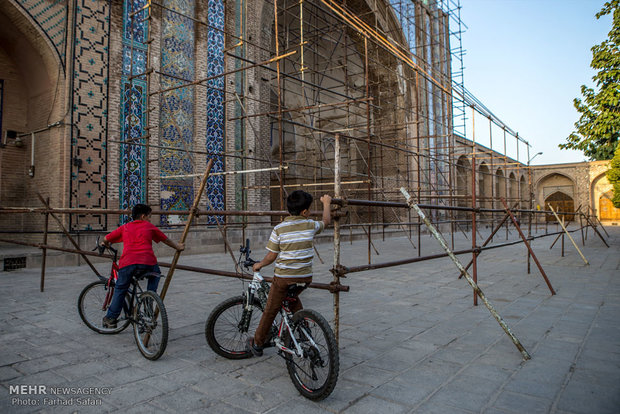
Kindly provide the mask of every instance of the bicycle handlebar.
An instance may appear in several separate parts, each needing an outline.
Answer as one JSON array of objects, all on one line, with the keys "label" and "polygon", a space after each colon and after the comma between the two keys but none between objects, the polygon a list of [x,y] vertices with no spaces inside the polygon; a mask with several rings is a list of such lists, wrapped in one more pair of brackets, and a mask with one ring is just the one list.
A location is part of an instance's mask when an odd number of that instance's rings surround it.
[{"label": "bicycle handlebar", "polygon": [[240,248],[240,253],[241,253],[240,257],[239,262],[241,262],[241,256],[245,254],[245,259],[243,262],[243,266],[247,268],[251,267],[258,262],[249,257],[251,252],[250,247],[250,242],[249,237],[246,241],[245,246],[242,245]]},{"label": "bicycle handlebar", "polygon": [[106,245],[100,243],[100,237],[97,237],[95,249],[94,247],[92,251],[94,251],[98,250],[99,255],[103,255],[103,254],[107,248],[111,253],[113,253],[115,258],[115,261],[118,253],[118,251],[110,246],[106,246]]}]

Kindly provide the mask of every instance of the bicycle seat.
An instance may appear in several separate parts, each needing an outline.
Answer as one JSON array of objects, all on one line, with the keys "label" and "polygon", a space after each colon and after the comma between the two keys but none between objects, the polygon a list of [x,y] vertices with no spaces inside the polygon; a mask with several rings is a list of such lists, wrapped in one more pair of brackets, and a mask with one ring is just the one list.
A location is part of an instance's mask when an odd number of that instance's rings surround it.
[{"label": "bicycle seat", "polygon": [[159,278],[163,276],[159,273],[155,272],[145,272],[143,273],[137,273],[132,276],[137,280],[142,280],[146,278],[156,277]]},{"label": "bicycle seat", "polygon": [[294,298],[298,296],[299,294],[309,286],[309,283],[295,283],[297,284],[290,285],[287,290],[286,297],[289,298]]}]

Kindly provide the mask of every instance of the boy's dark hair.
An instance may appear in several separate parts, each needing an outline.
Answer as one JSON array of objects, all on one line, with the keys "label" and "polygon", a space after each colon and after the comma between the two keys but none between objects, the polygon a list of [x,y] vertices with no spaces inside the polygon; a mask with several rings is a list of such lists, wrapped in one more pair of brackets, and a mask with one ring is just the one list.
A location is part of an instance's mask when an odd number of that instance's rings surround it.
[{"label": "boy's dark hair", "polygon": [[150,214],[152,210],[150,206],[143,204],[137,204],[133,207],[132,212],[132,217],[134,221],[143,215],[147,215]]},{"label": "boy's dark hair", "polygon": [[291,215],[299,215],[304,209],[309,209],[312,203],[313,199],[312,195],[302,190],[296,190],[290,194],[287,198],[287,209]]}]

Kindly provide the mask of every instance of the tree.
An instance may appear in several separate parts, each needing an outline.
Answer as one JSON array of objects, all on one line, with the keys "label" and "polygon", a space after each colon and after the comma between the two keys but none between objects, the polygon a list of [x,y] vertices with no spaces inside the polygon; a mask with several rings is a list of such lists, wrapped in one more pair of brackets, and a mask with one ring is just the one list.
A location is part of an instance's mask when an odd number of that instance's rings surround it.
[{"label": "tree", "polygon": [[581,115],[579,120],[575,124],[576,129],[567,139],[567,143],[558,145],[562,149],[579,149],[592,160],[607,160],[612,158],[620,137],[620,0],[612,0],[605,3],[600,12],[595,15],[597,19],[612,13],[612,28],[608,35],[608,39],[592,48],[592,57],[591,67],[598,71],[593,79],[599,91],[581,85],[581,92],[583,100],[577,97],[574,101],[574,106]]},{"label": "tree", "polygon": [[620,145],[618,145],[616,149],[614,157],[610,163],[610,169],[605,173],[609,181],[613,186],[613,194],[612,203],[616,208],[620,208]]}]

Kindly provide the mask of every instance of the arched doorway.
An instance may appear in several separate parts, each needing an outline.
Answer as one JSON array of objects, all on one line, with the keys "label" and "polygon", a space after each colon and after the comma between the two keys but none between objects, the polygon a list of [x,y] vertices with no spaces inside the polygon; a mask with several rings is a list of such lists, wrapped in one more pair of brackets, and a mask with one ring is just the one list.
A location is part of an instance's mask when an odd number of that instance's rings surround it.
[{"label": "arched doorway", "polygon": [[591,194],[592,206],[591,206],[599,220],[604,221],[620,221],[620,209],[614,207],[611,201],[613,194],[613,187],[608,180],[605,173],[602,173],[593,180],[591,186]]},{"label": "arched doorway", "polygon": [[479,206],[486,208],[491,208],[492,206],[491,200],[492,194],[492,178],[491,173],[486,163],[482,162],[480,165],[478,171],[478,177],[479,197],[480,201]]},{"label": "arched doorway", "polygon": [[[548,205],[551,200],[551,204],[556,211],[569,212],[574,212],[575,186],[573,179],[566,175],[554,172],[543,177],[538,181],[535,187],[537,205],[544,210],[549,210]],[[545,216],[546,221],[555,221],[553,214]],[[574,216],[567,216],[565,220],[572,220]]]},{"label": "arched doorway", "polygon": [[456,173],[456,182],[457,206],[470,206],[471,204],[470,200],[471,192],[471,165],[469,161],[466,156],[460,156],[457,162]]},{"label": "arched doorway", "polygon": [[[498,168],[495,175],[496,175],[495,188],[495,195],[498,199],[501,198],[506,198],[506,178],[505,178],[503,170],[500,168]],[[502,205],[500,201],[498,205]]]},{"label": "arched doorway", "polygon": [[529,203],[529,192],[525,177],[521,175],[519,187],[520,189],[519,194],[520,192],[520,205],[522,209],[530,208]]},{"label": "arched doorway", "polygon": [[[558,213],[559,218],[564,220],[565,222],[569,222],[574,219],[574,215],[560,214],[563,213],[574,213],[574,199],[561,191],[557,191],[545,199],[545,208],[549,208],[547,207],[550,206]],[[546,222],[552,222],[556,221],[554,214],[546,214]]]},{"label": "arched doorway", "polygon": [[[5,145],[0,151],[0,204],[4,207],[17,207],[28,205],[31,200],[36,200],[37,191],[50,196],[50,204],[63,207],[67,196],[66,185],[70,182],[67,169],[59,167],[65,165],[65,148],[62,143],[66,125],[59,124],[66,112],[61,92],[65,87],[63,69],[59,56],[45,35],[28,16],[20,2],[0,1],[0,78],[2,86],[0,99],[1,135]],[[6,215],[0,218],[0,228],[6,231],[28,231],[42,229],[43,217],[28,217],[20,215]],[[31,131],[38,131],[33,141]],[[5,134],[13,138],[7,141]],[[56,123],[55,127],[47,126]]]},{"label": "arched doorway", "polygon": [[518,183],[515,176],[514,172],[511,172],[509,176],[509,201],[508,203],[510,207],[514,206],[516,202],[517,204],[518,198]]}]

